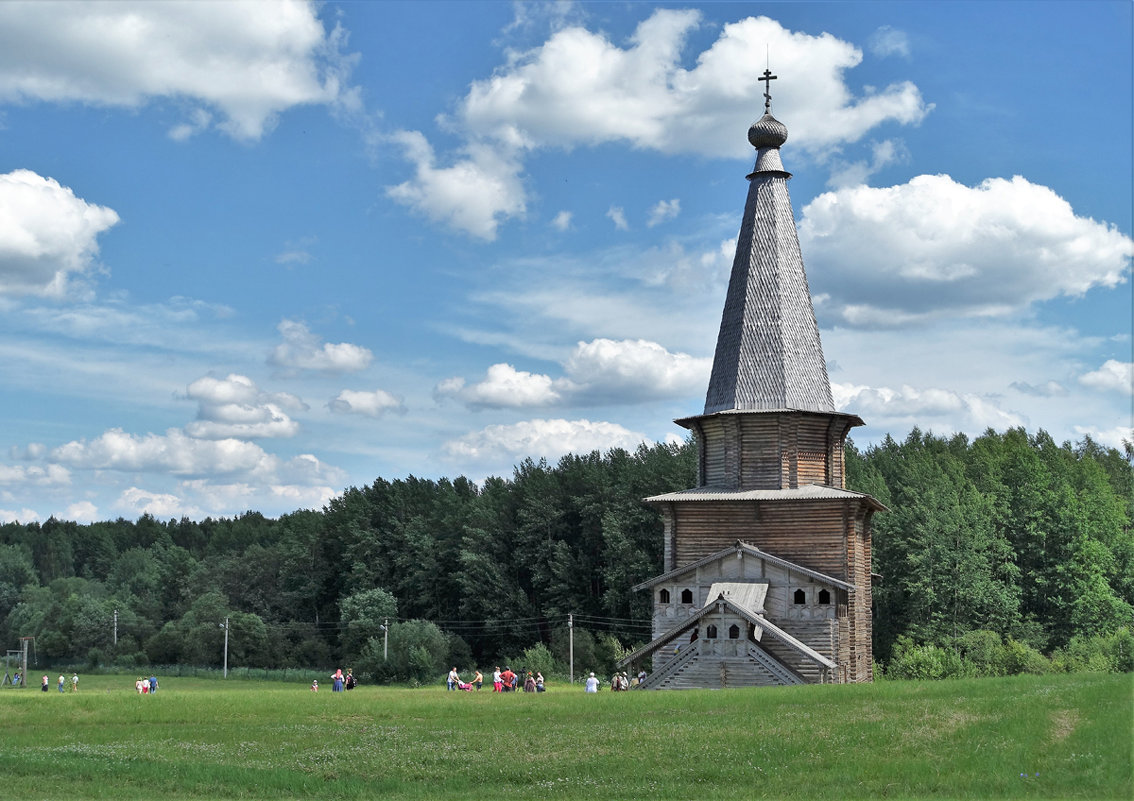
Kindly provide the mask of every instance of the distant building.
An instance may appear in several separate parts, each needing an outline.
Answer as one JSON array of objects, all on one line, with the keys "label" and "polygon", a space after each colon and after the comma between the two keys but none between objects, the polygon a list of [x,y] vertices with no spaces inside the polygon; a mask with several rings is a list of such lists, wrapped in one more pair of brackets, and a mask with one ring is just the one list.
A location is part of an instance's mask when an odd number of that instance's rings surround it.
[{"label": "distant building", "polygon": [[756,155],[715,354],[703,415],[675,421],[695,434],[698,447],[698,487],[645,499],[660,509],[664,519],[664,573],[634,589],[653,593],[653,641],[621,661],[623,665],[653,665],[643,687],[661,689],[871,681],[871,518],[885,507],[869,495],[845,490],[844,445],[848,431],[862,419],[835,409],[801,254],[780,149],[787,139],[787,128],[770,114],[770,94],[766,91],[765,114],[747,132]]}]

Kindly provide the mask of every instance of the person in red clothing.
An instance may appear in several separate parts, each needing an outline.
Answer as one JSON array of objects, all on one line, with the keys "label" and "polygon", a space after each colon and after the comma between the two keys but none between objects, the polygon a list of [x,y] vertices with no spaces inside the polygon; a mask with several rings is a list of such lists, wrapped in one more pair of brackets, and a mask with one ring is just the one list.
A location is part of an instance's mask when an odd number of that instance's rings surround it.
[{"label": "person in red clothing", "polygon": [[509,667],[505,667],[505,669],[501,675],[501,678],[504,692],[511,692],[514,688],[514,681],[516,677],[515,673],[511,671]]}]

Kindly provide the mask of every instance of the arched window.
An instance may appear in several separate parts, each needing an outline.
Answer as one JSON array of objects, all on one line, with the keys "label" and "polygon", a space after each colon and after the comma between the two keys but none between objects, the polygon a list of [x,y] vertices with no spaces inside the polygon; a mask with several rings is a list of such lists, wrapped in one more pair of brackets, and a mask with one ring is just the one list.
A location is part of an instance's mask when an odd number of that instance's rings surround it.
[{"label": "arched window", "polygon": [[693,604],[693,592],[689,589],[683,589],[681,595],[681,603],[686,604]]},{"label": "arched window", "polygon": [[717,639],[717,627],[711,624],[706,627],[706,637],[709,639]]},{"label": "arched window", "polygon": [[818,594],[817,602],[821,605],[830,605],[831,599],[830,592],[826,589],[821,589]]},{"label": "arched window", "polygon": [[806,593],[804,589],[797,589],[794,593],[793,599],[795,605],[801,605],[806,604]]},{"label": "arched window", "polygon": [[729,639],[739,639],[740,635],[740,629],[736,624],[732,624],[729,629]]},{"label": "arched window", "polygon": [[670,594],[669,590],[664,588],[659,591],[659,598],[658,596],[659,603],[667,604],[670,603]]}]

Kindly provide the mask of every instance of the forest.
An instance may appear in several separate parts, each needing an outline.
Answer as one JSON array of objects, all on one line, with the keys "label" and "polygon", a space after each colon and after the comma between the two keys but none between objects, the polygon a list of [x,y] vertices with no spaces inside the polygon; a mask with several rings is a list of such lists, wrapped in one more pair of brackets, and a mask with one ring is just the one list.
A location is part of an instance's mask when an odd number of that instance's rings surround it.
[{"label": "forest", "polygon": [[[563,670],[570,614],[576,660],[601,668],[649,637],[650,597],[630,588],[662,571],[661,516],[641,498],[696,485],[696,446],[689,442],[566,456],[556,464],[526,460],[506,479],[382,479],[348,490],[324,507],[269,519],[252,511],[231,519],[106,521],[83,524],[60,520],[0,525],[0,630],[7,649],[17,649],[21,637],[33,637],[37,664],[115,667],[221,664],[226,632],[228,664],[271,668],[353,666],[368,680],[431,679],[449,667],[525,659]],[[874,517],[874,656],[880,672],[909,677],[1078,669],[1134,670],[1134,455],[1092,441],[1057,444],[1048,434],[1020,429],[946,438],[914,430],[901,443],[890,438],[863,450],[847,443],[848,488],[872,494],[890,510]]]}]

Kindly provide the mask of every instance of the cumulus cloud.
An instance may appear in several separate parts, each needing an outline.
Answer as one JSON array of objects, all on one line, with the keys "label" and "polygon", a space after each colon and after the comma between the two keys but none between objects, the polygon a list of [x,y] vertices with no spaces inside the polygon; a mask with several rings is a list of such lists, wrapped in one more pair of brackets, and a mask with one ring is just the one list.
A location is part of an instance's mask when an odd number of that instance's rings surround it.
[{"label": "cumulus cloud", "polygon": [[711,365],[711,359],[700,359],[681,353],[671,353],[659,344],[642,340],[613,340],[600,338],[589,342],[579,342],[564,364],[565,376],[560,378],[518,370],[509,364],[496,364],[489,368],[484,379],[471,385],[459,377],[447,379],[437,386],[435,393],[439,398],[455,398],[471,408],[524,408],[558,406],[574,403],[625,403],[669,397],[680,397],[704,388]]},{"label": "cumulus cloud", "polygon": [[1085,374],[1079,377],[1080,383],[1097,390],[1122,392],[1129,394],[1134,390],[1134,363],[1128,362],[1121,362],[1109,358],[1099,369]]},{"label": "cumulus cloud", "polygon": [[0,485],[12,485],[44,487],[49,486],[65,486],[71,484],[71,473],[65,468],[56,464],[49,464],[45,466],[27,466],[17,465],[13,466],[0,464]]},{"label": "cumulus cloud", "polygon": [[249,472],[272,473],[279,462],[256,444],[235,439],[208,440],[191,437],[179,429],[170,429],[163,435],[134,435],[114,427],[92,440],[76,440],[53,449],[50,456],[53,461],[75,469],[104,469],[126,471],[149,471],[179,475],[206,475]]},{"label": "cumulus cloud", "polygon": [[489,78],[474,82],[459,111],[464,127],[480,136],[524,145],[568,147],[616,141],[666,153],[688,152],[712,156],[740,156],[751,152],[743,134],[762,105],[761,64],[751,55],[770,46],[781,74],[794,76],[774,93],[777,114],[792,121],[792,140],[805,149],[823,150],[842,142],[856,141],[883,121],[918,124],[930,110],[913,83],[899,82],[856,99],[848,89],[843,75],[862,61],[861,50],[826,33],[816,36],[789,30],[768,17],[753,17],[725,25],[709,48],[695,55],[693,70],[683,68],[687,37],[702,24],[699,12],[692,10],[659,9],[639,25],[625,48],[579,25],[557,29],[543,45],[515,54]]},{"label": "cumulus cloud", "polygon": [[605,451],[617,447],[633,449],[648,438],[614,423],[584,420],[536,419],[508,425],[493,425],[445,443],[443,449],[446,456],[455,460],[483,460],[531,457],[553,460],[569,453],[586,453],[595,450]]},{"label": "cumulus cloud", "polygon": [[594,397],[627,401],[683,396],[701,391],[707,383],[712,359],[696,358],[684,353],[672,353],[658,343],[642,340],[615,340],[599,338],[588,342],[580,342],[565,364],[566,374],[579,393]]},{"label": "cumulus cloud", "polygon": [[1121,425],[1108,429],[1102,429],[1092,426],[1074,426],[1074,430],[1080,437],[1089,436],[1097,442],[1105,446],[1117,449],[1120,453],[1123,452],[1128,443],[1134,443],[1134,427],[1126,425]]},{"label": "cumulus cloud", "polygon": [[251,379],[243,375],[231,374],[222,380],[208,375],[189,384],[185,397],[198,402],[198,418],[186,426],[185,431],[191,436],[205,439],[291,437],[299,432],[299,424],[290,417],[284,409],[305,410],[309,407],[298,398],[288,393],[269,394],[261,391]]},{"label": "cumulus cloud", "polygon": [[872,418],[872,424],[881,429],[901,430],[916,425],[943,433],[947,431],[981,431],[988,428],[1000,430],[1025,425],[1026,421],[1017,414],[999,408],[993,400],[971,393],[960,393],[947,389],[904,386],[898,389],[840,384],[832,382],[832,393],[837,408]]},{"label": "cumulus cloud", "polygon": [[277,327],[284,340],[270,354],[268,363],[281,368],[313,370],[334,373],[359,371],[367,367],[373,359],[373,352],[363,347],[348,343],[324,343],[301,322],[285,319]]},{"label": "cumulus cloud", "polygon": [[834,159],[829,161],[831,173],[827,183],[834,188],[852,187],[864,184],[874,175],[889,165],[897,163],[907,163],[910,159],[909,151],[901,141],[891,139],[872,143],[870,160],[850,162]]},{"label": "cumulus cloud", "polygon": [[147,491],[136,487],[131,487],[121,493],[115,504],[116,508],[130,513],[135,516],[146,514],[158,519],[171,519],[185,517],[198,520],[204,516],[200,508],[187,503],[181,498],[173,494]]},{"label": "cumulus cloud", "polygon": [[547,376],[518,370],[507,364],[501,363],[490,366],[483,381],[468,386],[463,378],[457,377],[448,379],[438,384],[435,393],[438,397],[453,397],[473,408],[516,408],[546,406],[553,405],[561,400],[563,391],[566,387]]},{"label": "cumulus cloud", "polygon": [[569,211],[563,210],[558,213],[553,219],[551,223],[552,227],[560,231],[565,231],[570,228],[573,214]]},{"label": "cumulus cloud", "polygon": [[40,519],[39,515],[36,511],[29,508],[24,508],[19,511],[0,509],[0,523],[26,523]]},{"label": "cumulus cloud", "polygon": [[232,3],[171,2],[61,3],[21,2],[0,3],[0,99],[11,101],[74,102],[134,109],[162,99],[186,107],[186,119],[171,129],[170,136],[183,140],[213,125],[236,139],[259,139],[282,111],[305,104],[353,104],[356,95],[345,84],[352,60],[341,52],[344,33],[338,28],[328,33],[318,18],[315,4],[298,0],[266,0]]},{"label": "cumulus cloud", "polygon": [[343,389],[328,405],[331,410],[338,413],[351,413],[376,418],[383,416],[387,412],[404,414],[406,409],[402,399],[378,388],[372,392]]},{"label": "cumulus cloud", "polygon": [[825,299],[817,298],[817,311],[841,323],[861,327],[901,326],[944,316],[996,316],[1018,311],[1036,302],[1060,296],[1080,296],[1094,287],[1114,287],[1127,280],[1134,241],[1111,225],[1075,215],[1070,205],[1050,189],[1020,178],[986,180],[976,187],[964,186],[943,175],[921,175],[906,184],[885,188],[853,187],[822,194],[804,207],[798,233],[810,268],[824,273]]},{"label": "cumulus cloud", "polygon": [[87,523],[94,522],[98,517],[98,507],[90,501],[79,501],[68,506],[64,514],[66,519],[82,523]]},{"label": "cumulus cloud", "polygon": [[437,166],[435,153],[423,135],[416,131],[401,131],[391,138],[402,146],[405,156],[415,167],[415,177],[400,184],[385,188],[389,197],[436,222],[444,223],[486,241],[495,240],[499,223],[504,219],[523,216],[526,211],[525,194],[520,176],[520,163],[504,148],[494,148],[478,143],[470,144],[456,162],[448,166]]},{"label": "cumulus cloud", "polygon": [[[804,151],[824,157],[845,143],[857,141],[881,123],[918,124],[931,109],[912,82],[900,81],[857,97],[848,88],[844,74],[862,61],[862,50],[827,33],[816,36],[789,30],[768,17],[747,18],[724,26],[713,44],[690,59],[686,53],[687,38],[702,24],[699,11],[660,8],[639,24],[624,47],[579,24],[559,25],[541,46],[513,53],[490,77],[474,82],[445,126],[463,133],[466,141],[452,166],[438,168],[432,146],[420,131],[401,132],[395,136],[415,170],[414,178],[386,190],[390,197],[438,221],[487,240],[494,239],[500,222],[525,214],[526,194],[521,178],[525,155],[540,148],[568,149],[614,142],[667,154],[690,153],[714,157],[746,157],[753,153],[743,134],[761,107],[760,64],[751,55],[770,46],[783,73],[794,77],[775,92],[776,113],[792,121],[792,141]],[[610,212],[618,228],[625,228],[625,217]],[[692,59],[694,69],[682,66]]]},{"label": "cumulus cloud", "polygon": [[1026,395],[1043,398],[1067,396],[1068,391],[1063,385],[1055,381],[1048,381],[1038,385],[1034,385],[1023,381],[1014,381],[1009,386],[1019,392]]},{"label": "cumulus cloud", "polygon": [[[0,295],[35,295],[58,298],[67,294],[74,279],[95,270],[98,251],[97,236],[120,222],[118,214],[109,208],[88,203],[53,178],[45,178],[29,170],[21,169],[0,176]],[[0,14],[6,5],[0,3]]]},{"label": "cumulus cloud", "polygon": [[629,227],[623,207],[611,206],[608,210],[606,215],[614,224],[616,229],[624,231],[629,230]]},{"label": "cumulus cloud", "polygon": [[665,221],[676,218],[680,212],[680,203],[679,199],[675,198],[667,201],[660,201],[650,209],[647,220],[647,227],[653,227]]}]

